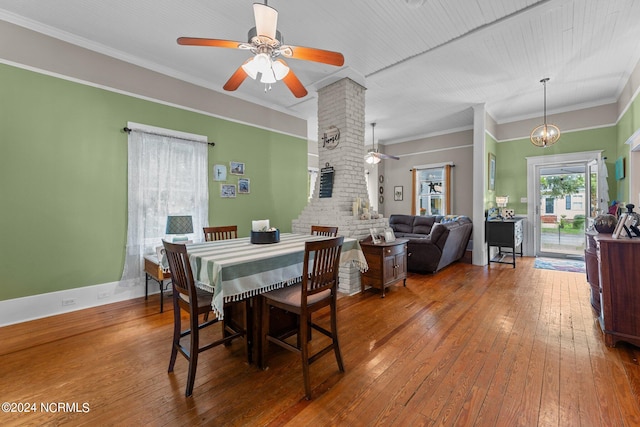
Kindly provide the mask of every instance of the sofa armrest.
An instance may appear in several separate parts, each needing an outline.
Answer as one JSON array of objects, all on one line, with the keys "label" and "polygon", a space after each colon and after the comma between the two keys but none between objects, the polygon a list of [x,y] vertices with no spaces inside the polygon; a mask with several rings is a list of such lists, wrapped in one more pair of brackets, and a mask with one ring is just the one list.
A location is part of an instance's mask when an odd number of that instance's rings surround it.
[{"label": "sofa armrest", "polygon": [[439,247],[433,244],[428,237],[421,239],[412,239],[407,243],[408,257],[408,270],[415,272],[434,272],[437,268],[441,255],[441,251]]}]

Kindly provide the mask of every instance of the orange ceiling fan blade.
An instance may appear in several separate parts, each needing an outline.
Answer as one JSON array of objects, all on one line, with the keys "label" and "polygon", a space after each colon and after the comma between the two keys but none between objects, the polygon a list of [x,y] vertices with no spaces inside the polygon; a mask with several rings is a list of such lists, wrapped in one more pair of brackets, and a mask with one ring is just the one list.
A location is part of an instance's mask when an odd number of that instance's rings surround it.
[{"label": "orange ceiling fan blade", "polygon": [[[289,69],[289,71],[285,77],[282,80],[294,95],[297,98],[301,98],[307,95],[308,93],[306,89],[297,77],[293,71],[293,70]],[[280,61],[284,63],[284,61],[278,60]]]},{"label": "orange ceiling fan blade", "polygon": [[288,45],[280,47],[281,54],[286,57],[296,59],[312,61],[337,66],[342,66],[344,63],[344,57],[341,53],[325,50],[313,48]]},{"label": "orange ceiling fan blade", "polygon": [[224,90],[230,91],[234,91],[241,85],[248,75],[241,66],[240,66],[225,84],[223,87]]},{"label": "orange ceiling fan blade", "polygon": [[177,39],[177,43],[181,45],[200,46],[218,47],[227,48],[241,48],[242,45],[246,45],[246,43],[236,41],[217,39],[201,38],[185,37],[181,37]]}]

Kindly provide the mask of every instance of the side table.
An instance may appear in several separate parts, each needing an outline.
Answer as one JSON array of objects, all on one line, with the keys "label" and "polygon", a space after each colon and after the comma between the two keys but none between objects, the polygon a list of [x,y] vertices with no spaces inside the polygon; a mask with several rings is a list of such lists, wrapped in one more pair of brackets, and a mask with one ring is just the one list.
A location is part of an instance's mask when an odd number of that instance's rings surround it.
[{"label": "side table", "polygon": [[[488,267],[492,263],[500,263],[511,264],[515,269],[516,265],[516,253],[523,257],[523,218],[516,218],[499,221],[485,221],[485,232],[487,245],[488,261]],[[491,246],[498,246],[498,254],[493,258],[491,258]],[[508,248],[511,250],[503,253],[503,248]],[[505,261],[505,258],[512,260],[510,261]],[[517,253],[517,247],[521,249]]]},{"label": "side table", "polygon": [[169,271],[164,271],[160,264],[156,255],[145,255],[144,258],[145,284],[145,300],[148,300],[148,288],[149,280],[152,279],[158,283],[160,291],[160,312],[163,313],[164,285],[164,280],[172,278]]},{"label": "side table", "polygon": [[364,240],[360,242],[361,247],[369,267],[367,271],[361,274],[361,292],[364,292],[365,286],[370,286],[381,290],[381,297],[385,298],[385,288],[403,279],[403,285],[406,286],[407,266],[407,245],[408,239],[399,238],[392,242],[386,242],[374,244],[371,240]]}]

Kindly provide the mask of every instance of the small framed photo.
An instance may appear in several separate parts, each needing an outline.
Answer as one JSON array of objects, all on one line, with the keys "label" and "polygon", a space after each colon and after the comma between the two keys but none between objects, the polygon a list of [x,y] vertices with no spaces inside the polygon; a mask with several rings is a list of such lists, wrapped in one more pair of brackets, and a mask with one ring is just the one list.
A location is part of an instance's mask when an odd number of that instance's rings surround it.
[{"label": "small framed photo", "polygon": [[245,171],[245,165],[244,163],[231,161],[230,164],[230,173],[234,175],[244,175]]},{"label": "small framed photo", "polygon": [[232,184],[221,184],[221,189],[220,196],[223,198],[235,198],[236,196],[236,185]]},{"label": "small framed photo", "polygon": [[250,192],[250,182],[249,178],[239,178],[238,181],[238,194],[249,194]]},{"label": "small framed photo", "polygon": [[403,199],[403,186],[394,186],[394,201],[402,201]]},{"label": "small framed photo", "polygon": [[495,191],[496,168],[496,158],[494,154],[490,152],[488,156],[488,190],[491,191]]},{"label": "small framed photo", "polygon": [[377,244],[382,243],[384,236],[384,229],[374,228],[370,228],[370,234],[372,239],[372,243]]},{"label": "small framed photo", "polygon": [[213,168],[213,180],[216,181],[226,181],[227,174],[227,170],[226,165],[219,164],[215,164]]},{"label": "small framed photo", "polygon": [[396,238],[394,232],[392,228],[389,227],[384,229],[384,236],[385,242],[394,242]]},{"label": "small framed photo", "polygon": [[616,239],[619,238],[621,233],[624,228],[625,223],[627,218],[627,213],[622,213],[620,217],[619,216],[618,221],[614,230],[612,234],[612,238]]}]

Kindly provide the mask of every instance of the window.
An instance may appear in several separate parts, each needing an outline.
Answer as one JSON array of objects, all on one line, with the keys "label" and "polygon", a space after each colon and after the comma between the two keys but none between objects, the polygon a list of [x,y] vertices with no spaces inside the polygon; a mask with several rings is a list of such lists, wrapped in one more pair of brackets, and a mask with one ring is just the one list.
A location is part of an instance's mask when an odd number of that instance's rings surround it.
[{"label": "window", "polygon": [[170,130],[154,128],[129,123],[131,130],[128,141],[128,222],[126,254],[122,280],[137,279],[143,276],[143,258],[145,254],[155,253],[155,247],[162,245],[161,240],[166,237],[166,223],[168,215],[192,215],[194,233],[188,236],[190,240],[200,240],[202,227],[208,225],[208,216],[207,153],[206,137],[179,133]]},{"label": "window", "polygon": [[548,214],[553,214],[554,212],[554,203],[555,199],[553,198],[545,198],[545,213]]},{"label": "window", "polygon": [[571,195],[572,202],[572,206],[574,210],[580,211],[584,210],[584,196],[581,194]]},{"label": "window", "polygon": [[565,198],[565,209],[567,210],[571,210],[572,208],[572,196],[570,195],[566,195]]},{"label": "window", "polygon": [[413,188],[412,215],[446,215],[451,213],[450,199],[451,199],[450,183],[451,179],[451,164],[444,165],[431,165],[416,167],[413,170]]}]

